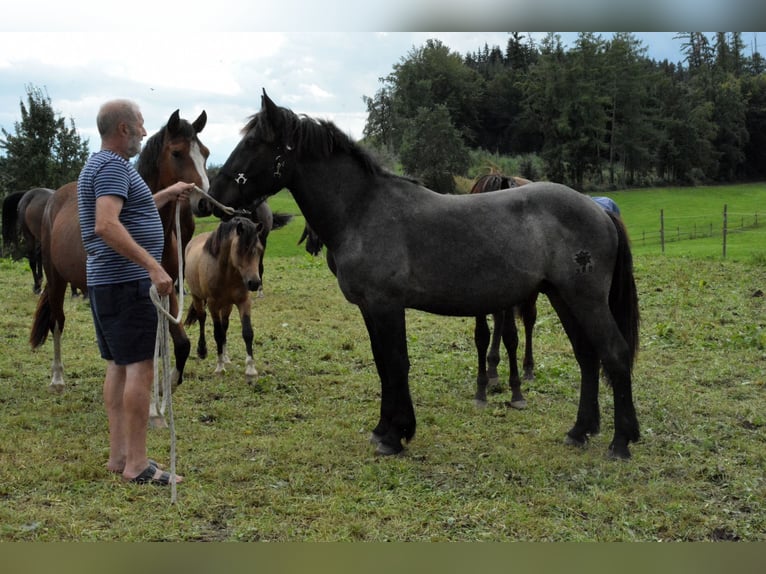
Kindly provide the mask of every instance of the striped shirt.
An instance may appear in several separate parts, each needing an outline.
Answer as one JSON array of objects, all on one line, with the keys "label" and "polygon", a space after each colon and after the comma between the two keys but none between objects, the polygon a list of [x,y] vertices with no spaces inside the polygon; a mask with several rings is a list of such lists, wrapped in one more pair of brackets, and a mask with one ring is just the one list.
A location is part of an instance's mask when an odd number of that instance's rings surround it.
[{"label": "striped shirt", "polygon": [[87,284],[91,286],[125,282],[149,277],[145,269],[117,253],[95,234],[95,207],[97,198],[106,195],[115,195],[123,198],[124,202],[119,219],[136,242],[144,248],[157,260],[161,260],[164,243],[163,227],[150,189],[132,165],[119,155],[107,150],[102,150],[92,155],[78,177],[78,205],[82,239],[87,255]]}]

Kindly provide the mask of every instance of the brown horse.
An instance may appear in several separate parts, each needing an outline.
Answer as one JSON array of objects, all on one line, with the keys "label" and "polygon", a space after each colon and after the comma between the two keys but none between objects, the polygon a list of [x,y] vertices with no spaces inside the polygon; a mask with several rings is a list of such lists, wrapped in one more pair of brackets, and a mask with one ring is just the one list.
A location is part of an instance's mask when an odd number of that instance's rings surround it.
[{"label": "brown horse", "polygon": [[[61,358],[61,337],[65,322],[63,303],[67,283],[86,292],[86,257],[81,237],[77,201],[77,182],[71,182],[55,191],[46,205],[41,231],[42,256],[46,282],[37,307],[30,336],[31,348],[37,348],[45,342],[49,333],[53,334],[54,356],[50,389],[61,392],[64,388],[63,364]],[[152,191],[156,192],[178,181],[192,182],[207,192],[209,182],[206,171],[206,162],[209,152],[198,137],[208,119],[204,111],[192,124],[180,118],[177,109],[165,125],[147,141],[138,159],[137,169]],[[173,202],[164,207],[160,213],[165,230],[165,246],[162,262],[163,266],[174,279],[178,279],[178,262],[175,218],[176,208]],[[190,351],[190,342],[181,325],[171,325],[175,351],[174,381],[179,385],[182,381],[183,370]],[[191,210],[193,206],[182,204],[183,208],[179,213],[182,226],[181,239],[187,242],[195,229]],[[170,312],[177,315],[179,302],[173,293],[170,298]]]},{"label": "brown horse", "polygon": [[[475,401],[478,406],[487,406],[487,389],[499,387],[499,377],[497,369],[500,359],[499,349],[501,337],[508,355],[510,372],[509,383],[512,393],[510,407],[522,409],[526,407],[526,401],[523,396],[517,363],[518,333],[515,322],[516,312],[523,321],[525,333],[525,348],[523,364],[524,378],[530,380],[534,378],[534,361],[532,349],[532,335],[537,316],[536,301],[539,294],[533,293],[523,303],[512,308],[497,311],[492,313],[494,324],[490,345],[490,332],[486,315],[476,316],[475,321],[474,339],[478,358],[478,369]],[[470,194],[517,188],[532,182],[523,178],[503,175],[494,170],[489,174],[479,177],[471,188]]]},{"label": "brown horse", "polygon": [[42,218],[46,203],[53,193],[53,189],[43,188],[34,188],[27,191],[16,192],[9,195],[3,203],[3,237],[6,247],[13,245],[24,248],[24,253],[28,260],[33,277],[33,292],[38,295],[41,291],[43,272],[40,243]]},{"label": "brown horse", "polygon": [[251,294],[261,287],[261,277],[259,269],[264,248],[260,240],[261,225],[243,217],[235,217],[231,220],[220,223],[216,230],[195,236],[186,247],[186,279],[192,299],[185,323],[187,327],[199,321],[200,331],[197,353],[200,358],[207,357],[207,345],[205,335],[206,305],[212,317],[218,357],[215,373],[222,373],[225,369],[225,363],[229,362],[226,350],[226,340],[230,314],[234,304],[238,307],[241,322],[242,334],[247,353],[245,374],[248,381],[257,376],[253,355],[253,332],[251,320]]}]

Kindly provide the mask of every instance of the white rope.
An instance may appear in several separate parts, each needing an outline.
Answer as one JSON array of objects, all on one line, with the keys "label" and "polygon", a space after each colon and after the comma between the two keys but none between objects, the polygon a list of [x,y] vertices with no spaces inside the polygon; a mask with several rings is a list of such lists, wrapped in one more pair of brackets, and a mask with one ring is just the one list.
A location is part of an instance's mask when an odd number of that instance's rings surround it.
[{"label": "white rope", "polygon": [[[158,390],[161,381],[163,398],[159,408],[159,414],[164,415],[166,406],[168,414],[168,424],[170,435],[170,462],[171,504],[175,504],[177,500],[176,477],[176,438],[172,405],[172,374],[170,358],[170,342],[169,321],[179,324],[182,316],[184,307],[183,268],[183,260],[180,218],[180,203],[177,202],[175,216],[177,250],[178,262],[178,314],[175,318],[169,311],[169,295],[160,297],[154,284],[150,289],[150,297],[157,309],[158,323],[155,347],[153,393],[152,400],[155,407],[159,402]],[[162,356],[162,377],[159,376],[159,360]]]},{"label": "white rope", "polygon": [[[157,309],[158,317],[158,323],[154,361],[154,375],[152,399],[152,405],[160,415],[164,415],[166,408],[168,413],[168,424],[170,435],[170,460],[171,504],[177,503],[176,483],[176,439],[172,406],[172,373],[170,361],[170,344],[169,321],[177,325],[181,322],[184,306],[184,291],[183,248],[181,234],[180,212],[181,206],[177,201],[175,216],[178,270],[178,314],[174,317],[169,310],[169,296],[160,297],[154,284],[150,289],[150,297]],[[229,215],[236,213],[234,209],[222,204],[210,196],[203,190],[195,185],[192,190],[192,194],[199,194]],[[160,405],[159,396],[160,377],[159,372],[159,360],[162,356],[162,376],[161,380],[163,399]]]}]

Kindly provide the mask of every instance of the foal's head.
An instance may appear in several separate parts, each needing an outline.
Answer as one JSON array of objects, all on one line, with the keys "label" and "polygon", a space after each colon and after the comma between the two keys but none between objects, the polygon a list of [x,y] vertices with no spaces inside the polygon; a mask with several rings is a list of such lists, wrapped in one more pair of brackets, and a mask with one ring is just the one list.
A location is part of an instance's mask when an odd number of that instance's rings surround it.
[{"label": "foal's head", "polygon": [[261,225],[243,217],[235,217],[228,221],[221,222],[206,244],[206,248],[215,259],[227,258],[227,264],[234,268],[238,273],[248,290],[257,291],[261,285],[261,280],[259,268],[264,249],[260,239]]}]

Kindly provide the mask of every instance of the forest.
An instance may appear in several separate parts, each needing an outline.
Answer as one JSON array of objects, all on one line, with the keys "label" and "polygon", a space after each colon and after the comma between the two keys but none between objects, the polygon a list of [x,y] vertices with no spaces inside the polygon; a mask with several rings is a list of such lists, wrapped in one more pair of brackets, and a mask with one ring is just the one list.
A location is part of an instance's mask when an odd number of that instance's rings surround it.
[{"label": "forest", "polygon": [[631,32],[619,32],[607,39],[595,32],[580,32],[572,48],[564,49],[559,33],[549,32],[539,44],[522,33],[512,32],[505,47],[486,45],[469,54],[456,54],[438,40],[429,40],[396,63],[373,97],[365,97],[368,114],[364,141],[382,153],[399,159],[404,168],[438,189],[441,177],[466,171],[471,150],[483,150],[500,156],[522,156],[523,177],[560,181],[581,190],[761,180],[766,174],[766,64],[756,48],[746,46],[741,32],[681,32],[676,37],[682,41],[682,62],[658,61],[646,57],[647,47]]}]

